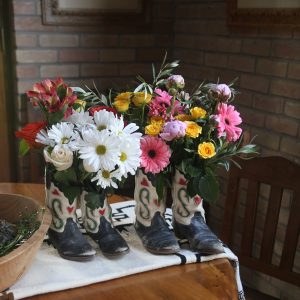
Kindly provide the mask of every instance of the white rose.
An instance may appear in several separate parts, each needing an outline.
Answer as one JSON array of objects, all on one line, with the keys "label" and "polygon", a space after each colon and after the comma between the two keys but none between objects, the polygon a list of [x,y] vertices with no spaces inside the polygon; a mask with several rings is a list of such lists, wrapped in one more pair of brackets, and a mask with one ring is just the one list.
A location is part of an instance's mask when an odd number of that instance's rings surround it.
[{"label": "white rose", "polygon": [[68,148],[57,145],[56,145],[50,154],[48,151],[48,147],[44,149],[44,155],[45,161],[53,164],[57,170],[58,171],[62,171],[67,169],[72,166],[73,160],[73,152],[69,149]]},{"label": "white rose", "polygon": [[99,169],[95,169],[92,164],[87,164],[89,163],[85,160],[83,160],[83,166],[85,171],[89,173],[97,172],[98,170]]}]

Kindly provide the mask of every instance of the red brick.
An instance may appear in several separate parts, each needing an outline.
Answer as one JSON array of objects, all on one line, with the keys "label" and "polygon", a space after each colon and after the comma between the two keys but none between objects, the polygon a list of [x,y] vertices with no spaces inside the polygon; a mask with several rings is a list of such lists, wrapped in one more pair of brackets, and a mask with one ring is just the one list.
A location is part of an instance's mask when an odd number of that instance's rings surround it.
[{"label": "red brick", "polygon": [[32,15],[36,14],[36,1],[31,0],[31,1],[26,0],[24,1],[13,1],[13,9],[14,15]]},{"label": "red brick", "polygon": [[55,50],[16,50],[16,61],[20,63],[32,63],[51,62],[56,62],[57,60],[57,51]]},{"label": "red brick", "polygon": [[37,79],[33,79],[29,80],[25,80],[27,81],[19,80],[18,79],[17,86],[17,90],[18,94],[22,94],[31,89],[32,89],[33,85],[39,80]]},{"label": "red brick", "polygon": [[234,55],[230,55],[229,58],[227,67],[230,69],[241,71],[249,72],[253,72],[254,71],[255,63],[255,59],[251,57],[247,56]]},{"label": "red brick", "polygon": [[297,64],[293,62],[290,62],[288,70],[288,77],[294,79],[298,79],[299,81],[300,77],[300,64]]},{"label": "red brick", "polygon": [[242,74],[241,77],[240,86],[243,88],[250,90],[252,90],[265,93],[268,91],[269,83],[269,82],[268,78],[261,76],[246,74]]},{"label": "red brick", "polygon": [[299,41],[293,41],[291,40],[287,42],[285,41],[275,41],[273,42],[272,51],[272,56],[290,59],[296,59],[300,60],[300,45]]},{"label": "red brick", "polygon": [[140,75],[147,80],[146,76],[150,78],[151,73],[152,75],[152,69],[150,64],[148,63],[125,63],[119,65],[119,70],[120,76],[133,76]]},{"label": "red brick", "polygon": [[287,137],[283,137],[281,142],[280,145],[280,149],[281,151],[297,157],[299,157],[300,149],[300,144],[298,139],[294,138]]},{"label": "red brick", "polygon": [[243,123],[253,125],[260,127],[263,127],[264,125],[265,120],[265,116],[264,114],[252,109],[246,108],[239,108],[239,110]]},{"label": "red brick", "polygon": [[55,26],[47,26],[42,24],[42,20],[40,16],[15,16],[13,21],[14,23],[14,27],[16,31],[25,32],[29,32],[34,31],[32,32],[42,31],[46,32],[51,31],[49,32],[57,31],[57,27]]},{"label": "red brick", "polygon": [[300,120],[300,103],[298,98],[298,101],[287,101],[285,102],[284,111],[285,115],[292,117],[296,119]]},{"label": "red brick", "polygon": [[265,111],[270,112],[276,113],[280,113],[283,111],[283,107],[284,101],[281,97],[277,97],[268,95],[255,94],[254,96],[254,100],[253,104],[254,108]]},{"label": "red brick", "polygon": [[133,47],[141,47],[154,46],[155,44],[155,35],[151,34],[137,34],[133,35],[121,35],[120,38],[120,46]]},{"label": "red brick", "polygon": [[189,18],[210,19],[221,19],[226,17],[226,10],[225,3],[219,3],[208,2],[204,3],[184,3],[177,5],[176,10],[176,18],[185,18],[188,16]]},{"label": "red brick", "polygon": [[167,34],[159,34],[155,35],[155,40],[154,45],[159,45],[161,47],[174,47],[174,43],[173,42],[174,38],[173,35]]},{"label": "red brick", "polygon": [[281,27],[281,28],[277,26],[272,27],[260,27],[259,34],[260,37],[267,38],[291,38],[293,34],[293,33],[292,29]]},{"label": "red brick", "polygon": [[273,94],[291,98],[299,99],[300,97],[300,86],[298,82],[294,82],[286,80],[272,80],[271,83],[270,92]]},{"label": "red brick", "polygon": [[193,63],[198,65],[202,65],[204,61],[204,56],[203,52],[196,50],[184,49],[180,49],[176,48],[174,51],[174,58],[185,63]]},{"label": "red brick", "polygon": [[73,47],[78,46],[79,42],[79,38],[78,35],[74,35],[70,34],[71,35],[61,34],[43,34],[39,36],[39,43],[41,47],[46,47],[50,48],[55,47]]},{"label": "red brick", "polygon": [[252,102],[253,94],[247,91],[242,89],[238,89],[239,93],[239,94],[236,95],[235,98],[234,104],[237,105],[246,106],[251,107],[252,106]]},{"label": "red brick", "polygon": [[196,43],[197,43],[195,36],[191,35],[183,34],[176,34],[174,43],[175,47],[186,48],[194,48]]},{"label": "red brick", "polygon": [[204,62],[205,60],[205,65],[213,67],[224,68],[227,66],[228,57],[226,54],[214,53],[206,53],[205,55]]},{"label": "red brick", "polygon": [[[196,77],[196,81],[195,84],[199,84],[202,81],[215,81],[216,79],[216,71],[211,68],[210,68],[203,66],[197,66],[193,64],[189,64],[183,63],[182,62],[181,67],[182,72],[180,72],[184,78],[189,79],[187,78],[191,78],[195,79]],[[187,84],[192,84],[192,83],[186,80]]]},{"label": "red brick", "polygon": [[253,55],[268,56],[270,53],[271,45],[271,41],[267,40],[251,39],[245,39],[244,41],[243,39],[242,52]]},{"label": "red brick", "polygon": [[36,78],[39,77],[39,67],[35,65],[17,65],[16,68],[16,72],[17,78],[24,79]]},{"label": "red brick", "polygon": [[[137,49],[136,52],[136,57],[137,61],[144,62],[148,61],[149,62],[156,62],[154,61],[162,62],[167,50],[167,53],[170,53],[169,49],[154,48],[150,48],[148,49]],[[170,56],[169,54],[168,56]]]},{"label": "red brick", "polygon": [[266,119],[266,128],[270,129],[274,131],[286,134],[293,136],[296,136],[298,131],[298,122],[292,119],[281,116],[275,115],[268,115]]},{"label": "red brick", "polygon": [[230,32],[226,25],[225,27],[224,21],[214,20],[192,20],[188,19],[180,20],[177,19],[175,23],[174,28],[176,28],[176,32],[183,33],[189,33],[189,34],[193,33],[197,34],[216,35],[226,35]]},{"label": "red brick", "polygon": [[119,49],[106,49],[100,50],[100,61],[103,62],[111,62],[116,61],[114,62],[130,61],[134,61],[135,57],[135,50],[133,49],[123,49],[117,48]]},{"label": "red brick", "polygon": [[73,49],[63,49],[59,51],[59,60],[62,62],[83,62],[98,61],[98,51],[96,50],[91,50]]},{"label": "red brick", "polygon": [[275,134],[270,131],[265,130],[253,129],[252,133],[254,137],[255,136],[256,136],[255,140],[255,144],[259,145],[257,146],[262,146],[267,148],[271,150],[277,150],[279,149],[280,137],[278,134]]},{"label": "red brick", "polygon": [[241,46],[242,42],[240,39],[226,38],[217,38],[217,50],[223,52],[239,53],[241,49]]},{"label": "red brick", "polygon": [[257,62],[256,72],[261,74],[273,76],[285,77],[286,76],[287,68],[287,63],[285,62],[268,59],[259,59]]},{"label": "red brick", "polygon": [[33,48],[37,46],[37,35],[35,34],[17,33],[15,35],[15,42],[16,48],[23,47],[28,47]]},{"label": "red brick", "polygon": [[114,76],[118,75],[118,69],[116,64],[97,64],[93,63],[95,64],[83,64],[81,67],[81,76],[86,77],[91,76],[89,77],[108,76]]},{"label": "red brick", "polygon": [[96,48],[109,47],[118,46],[119,41],[119,37],[117,35],[113,34],[106,34],[108,35],[103,34],[99,35],[100,34],[85,34],[81,36],[80,45],[83,47],[87,47],[91,48],[96,47]]},{"label": "red brick", "polygon": [[46,78],[53,77],[51,78],[62,77],[68,77],[70,78],[75,77],[79,77],[79,67],[78,65],[70,64],[61,64],[59,65],[42,65],[41,68],[41,77]]}]

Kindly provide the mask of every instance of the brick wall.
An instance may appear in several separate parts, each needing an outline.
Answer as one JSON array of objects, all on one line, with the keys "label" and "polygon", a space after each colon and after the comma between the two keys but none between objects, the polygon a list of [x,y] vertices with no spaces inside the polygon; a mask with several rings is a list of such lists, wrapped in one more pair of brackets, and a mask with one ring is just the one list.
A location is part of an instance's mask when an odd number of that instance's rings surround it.
[{"label": "brick wall", "polygon": [[[43,25],[41,13],[41,0],[14,0],[12,6],[13,24],[12,24],[14,39],[13,52],[15,56],[16,68],[17,108],[19,126],[26,122],[27,108],[27,100],[21,97],[36,82],[46,78],[55,78],[61,75],[70,86],[92,86],[93,81],[100,90],[104,91],[110,87],[127,85],[133,82],[135,76],[139,74],[147,76],[152,72],[150,62],[161,62],[166,50],[171,58],[172,53],[173,37],[172,32],[173,17],[174,11],[169,9],[174,1],[168,0],[153,1],[150,26],[144,30],[139,28],[139,23],[136,28],[127,26],[125,21],[121,28],[114,29],[114,23],[110,28],[98,26],[55,26]],[[30,161],[22,159],[19,163],[19,181],[25,181],[35,180],[29,172]]]},{"label": "brick wall", "polygon": [[[182,61],[182,75],[193,83],[204,80],[217,81],[219,77],[221,82],[228,83],[238,76],[237,87],[241,93],[238,97],[236,103],[244,121],[244,128],[251,132],[251,135],[257,135],[256,142],[261,148],[262,155],[275,155],[284,156],[300,164],[300,121],[300,29],[278,29],[254,27],[250,28],[229,28],[226,24],[226,1],[216,0],[185,1],[179,0],[176,3],[174,29],[174,56]],[[262,275],[244,269],[242,273],[244,282],[282,299],[300,299],[300,289]],[[210,210],[210,225],[218,233],[223,215],[224,200],[223,196],[218,205]],[[280,225],[275,246],[275,257],[281,250],[283,238],[281,234],[284,230],[289,209],[289,201],[282,206]],[[222,182],[223,192],[226,192],[226,179]],[[296,260],[296,265],[300,266],[299,249]],[[261,222],[264,214],[261,208],[260,218]],[[226,178],[225,171],[221,175]],[[245,209],[241,206],[241,212]]]}]

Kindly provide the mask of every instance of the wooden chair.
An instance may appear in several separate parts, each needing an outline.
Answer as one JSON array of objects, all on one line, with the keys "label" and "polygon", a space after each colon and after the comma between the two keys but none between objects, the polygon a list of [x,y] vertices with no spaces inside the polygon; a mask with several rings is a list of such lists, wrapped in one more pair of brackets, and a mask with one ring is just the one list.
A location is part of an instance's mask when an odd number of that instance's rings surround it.
[{"label": "wooden chair", "polygon": [[[299,244],[300,214],[300,166],[282,157],[265,157],[263,158],[256,158],[249,160],[239,161],[242,169],[232,166],[230,173],[226,200],[225,204],[224,218],[221,235],[221,239],[230,247],[231,247],[239,258],[240,264],[255,270],[296,285],[300,284],[300,273],[296,273],[294,265],[295,255]],[[278,225],[282,208],[283,202],[286,209],[290,203],[290,207],[286,225],[286,231],[282,238],[283,245],[280,258],[277,251],[277,259],[276,264],[273,256],[274,252],[274,245],[278,229]],[[259,247],[254,247],[255,241],[254,239],[258,232],[256,227],[258,219],[260,203],[259,201],[265,201],[265,211],[261,219],[260,242]],[[234,248],[234,233],[237,226],[241,232],[239,245]],[[242,197],[244,214],[240,214],[239,221],[236,218],[238,205]],[[268,193],[262,189],[262,186],[268,187]],[[282,226],[280,223],[281,229],[282,234]]]}]

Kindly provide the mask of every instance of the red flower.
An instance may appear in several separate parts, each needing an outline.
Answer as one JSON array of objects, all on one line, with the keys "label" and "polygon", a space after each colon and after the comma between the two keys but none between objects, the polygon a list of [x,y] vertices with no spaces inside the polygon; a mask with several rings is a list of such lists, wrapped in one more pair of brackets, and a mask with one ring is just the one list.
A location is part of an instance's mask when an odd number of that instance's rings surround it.
[{"label": "red flower", "polygon": [[93,116],[95,112],[102,110],[107,110],[105,111],[113,112],[116,117],[117,113],[116,109],[112,108],[113,107],[103,106],[97,106],[95,107],[91,107],[89,110],[90,115]]},{"label": "red flower", "polygon": [[42,129],[46,127],[47,123],[46,121],[41,121],[39,122],[29,123],[19,131],[16,131],[15,133],[16,137],[24,139],[28,144],[31,148],[38,148],[42,145],[35,141],[37,133]]}]

